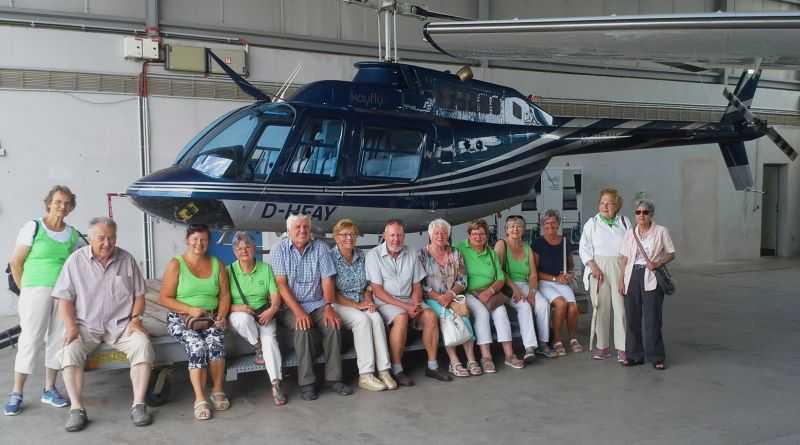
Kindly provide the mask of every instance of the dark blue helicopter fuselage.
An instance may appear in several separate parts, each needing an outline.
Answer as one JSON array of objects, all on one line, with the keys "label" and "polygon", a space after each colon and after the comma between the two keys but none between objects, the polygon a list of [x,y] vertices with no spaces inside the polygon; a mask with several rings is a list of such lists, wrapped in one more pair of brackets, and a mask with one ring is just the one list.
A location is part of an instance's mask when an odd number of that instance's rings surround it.
[{"label": "dark blue helicopter fuselage", "polygon": [[194,138],[180,154],[174,166],[143,178],[130,186],[128,193],[139,207],[157,217],[184,223],[202,222],[223,229],[236,228],[269,231],[284,231],[286,216],[292,213],[310,213],[317,229],[328,232],[338,218],[349,217],[358,222],[363,232],[380,232],[386,218],[402,218],[411,231],[422,230],[432,218],[442,217],[456,224],[509,207],[525,199],[552,156],[682,145],[742,141],[762,136],[758,130],[733,124],[609,119],[553,118],[513,89],[475,80],[460,81],[455,75],[404,64],[370,62],[357,64],[359,70],[353,81],[319,81],[301,88],[289,102],[257,102],[223,116]]}]

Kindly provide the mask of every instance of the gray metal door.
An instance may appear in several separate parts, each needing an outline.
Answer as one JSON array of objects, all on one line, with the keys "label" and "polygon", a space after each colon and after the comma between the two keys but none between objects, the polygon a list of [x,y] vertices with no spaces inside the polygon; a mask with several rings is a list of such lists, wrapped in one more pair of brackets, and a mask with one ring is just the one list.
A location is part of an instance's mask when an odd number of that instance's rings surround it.
[{"label": "gray metal door", "polygon": [[784,173],[785,166],[781,165],[765,164],[764,169],[763,181],[762,210],[761,245],[761,256],[776,256],[778,253],[778,225],[780,220],[781,204],[783,190],[781,190],[781,178]]}]

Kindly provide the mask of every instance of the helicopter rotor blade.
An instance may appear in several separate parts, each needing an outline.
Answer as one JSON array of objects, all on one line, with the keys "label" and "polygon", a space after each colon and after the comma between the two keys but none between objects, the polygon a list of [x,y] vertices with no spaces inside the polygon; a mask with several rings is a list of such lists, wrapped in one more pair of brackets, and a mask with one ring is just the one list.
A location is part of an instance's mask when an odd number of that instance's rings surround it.
[{"label": "helicopter rotor blade", "polygon": [[773,127],[767,126],[766,129],[766,134],[790,160],[794,161],[798,157],[798,153]]},{"label": "helicopter rotor blade", "polygon": [[723,89],[723,94],[737,110],[741,112],[747,121],[753,123],[762,130],[789,159],[793,161],[798,157],[798,152],[771,126],[764,120],[754,116],[748,107],[734,94],[727,89]]},{"label": "helicopter rotor blade", "polygon": [[215,54],[210,49],[206,48],[206,51],[211,57],[239,87],[244,92],[257,100],[270,102],[271,98],[265,93],[245,79],[231,68]]}]

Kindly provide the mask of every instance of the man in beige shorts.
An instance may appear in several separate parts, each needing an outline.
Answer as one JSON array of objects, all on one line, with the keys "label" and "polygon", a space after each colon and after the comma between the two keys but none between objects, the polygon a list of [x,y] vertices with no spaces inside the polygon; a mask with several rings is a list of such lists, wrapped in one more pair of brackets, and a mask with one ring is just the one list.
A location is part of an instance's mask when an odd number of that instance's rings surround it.
[{"label": "man in beige shorts", "polygon": [[116,247],[116,224],[111,218],[95,218],[90,222],[89,231],[90,245],[77,250],[68,258],[52,291],[53,297],[59,300],[59,314],[64,324],[64,346],[59,353],[65,385],[71,401],[69,418],[65,426],[69,432],[79,431],[86,427],[87,416],[81,400],[84,367],[87,358],[102,342],[125,354],[131,365],[130,373],[134,394],[130,417],[136,426],[150,425],[152,419],[145,406],[145,395],[154,357],[154,352],[147,332],[142,325],[141,319],[145,305],[145,282],[134,258],[126,251]]},{"label": "man in beige shorts", "polygon": [[428,357],[425,375],[440,381],[451,381],[452,377],[438,368],[437,353],[439,338],[439,321],[435,313],[422,302],[422,281],[426,275],[414,251],[405,245],[405,235],[403,223],[395,219],[386,223],[384,233],[384,242],[369,251],[365,260],[365,271],[367,280],[371,283],[378,311],[389,326],[389,347],[392,371],[395,381],[401,386],[413,386],[414,382],[404,371],[401,360],[405,347],[409,326],[422,331],[422,341]]}]

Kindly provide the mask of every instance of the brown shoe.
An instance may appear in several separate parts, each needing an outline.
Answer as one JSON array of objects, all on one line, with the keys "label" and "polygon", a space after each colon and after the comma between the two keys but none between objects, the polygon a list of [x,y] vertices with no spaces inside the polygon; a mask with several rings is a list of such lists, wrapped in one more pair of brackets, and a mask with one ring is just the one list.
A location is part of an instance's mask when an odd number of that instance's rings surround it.
[{"label": "brown shoe", "polygon": [[414,386],[415,384],[413,380],[406,374],[403,372],[401,372],[394,375],[394,379],[399,386]]},{"label": "brown shoe", "polygon": [[453,380],[453,377],[447,373],[442,371],[440,368],[435,369],[431,369],[426,367],[425,375],[434,379],[445,382],[449,382]]}]

